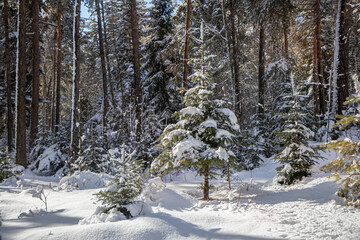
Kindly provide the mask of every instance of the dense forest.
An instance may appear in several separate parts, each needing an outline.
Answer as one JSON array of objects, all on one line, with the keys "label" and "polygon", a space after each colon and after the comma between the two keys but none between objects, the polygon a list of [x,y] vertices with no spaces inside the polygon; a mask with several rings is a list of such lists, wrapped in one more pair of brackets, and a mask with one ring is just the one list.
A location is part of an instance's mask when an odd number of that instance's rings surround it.
[{"label": "dense forest", "polygon": [[[182,169],[193,169],[204,177],[203,200],[209,200],[209,180],[220,171],[227,178],[231,189],[230,176],[233,172],[256,169],[264,159],[273,156],[282,165],[278,169],[278,183],[287,185],[312,174],[309,170],[320,158],[318,149],[309,145],[309,141],[331,142],[326,146],[348,156],[326,166],[328,171],[347,172],[347,177],[342,179],[342,195],[355,206],[360,207],[358,194],[360,185],[358,149],[357,145],[359,112],[357,103],[360,99],[360,3],[356,0],[185,0],[181,1],[163,0],[69,0],[3,0],[0,4],[1,12],[0,43],[0,92],[1,180],[6,177],[6,166],[17,164],[29,169],[39,175],[70,175],[77,171],[106,172],[115,176],[117,189],[128,189],[117,193],[130,199],[140,194],[133,190],[141,184],[140,173],[165,175],[171,171]],[[129,202],[114,194],[102,192],[98,196],[109,207],[125,205]],[[345,128],[353,130],[347,140],[335,142]],[[124,175],[125,169],[132,170],[126,183],[119,181]],[[124,171],[118,170],[119,161]]]}]

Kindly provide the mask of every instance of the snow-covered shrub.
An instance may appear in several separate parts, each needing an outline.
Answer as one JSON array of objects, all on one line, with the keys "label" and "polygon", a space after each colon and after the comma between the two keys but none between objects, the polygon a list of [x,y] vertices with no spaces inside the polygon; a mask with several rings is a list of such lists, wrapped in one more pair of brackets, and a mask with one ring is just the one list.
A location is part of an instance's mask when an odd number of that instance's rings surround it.
[{"label": "snow-covered shrub", "polygon": [[[331,175],[335,177],[335,181],[339,183],[340,186],[337,195],[344,198],[347,205],[353,206],[360,209],[360,140],[352,140],[348,138],[343,139],[345,140],[332,141],[326,144],[327,149],[331,149],[337,152],[342,155],[342,156],[322,167],[325,171],[335,172]],[[360,120],[360,114],[353,115],[339,116],[340,120],[335,125],[340,126],[340,130],[342,130],[349,126],[350,124],[354,124],[358,125]],[[355,103],[360,103],[360,96],[350,97],[344,104]]]},{"label": "snow-covered shrub", "polygon": [[59,182],[58,187],[59,190],[63,190],[84,189],[89,189],[102,188],[106,186],[110,181],[111,176],[107,174],[103,173],[95,173],[88,171],[77,171],[72,174],[73,175],[63,177]]},{"label": "snow-covered shrub", "polygon": [[69,144],[67,138],[66,131],[63,129],[58,133],[47,132],[43,133],[39,133],[39,139],[35,142],[35,146],[32,150],[30,154],[30,163],[31,161],[30,169],[36,173],[40,175],[44,175],[48,176],[53,175],[63,168],[66,164],[66,160],[68,159],[68,152]]},{"label": "snow-covered shrub", "polygon": [[14,166],[14,160],[12,156],[8,153],[2,149],[0,149],[0,182],[1,182],[5,179],[10,177],[14,175],[13,171],[12,170]]},{"label": "snow-covered shrub", "polygon": [[134,159],[136,152],[127,152],[125,144],[123,144],[121,151],[117,148],[115,149],[109,150],[110,158],[111,163],[112,161],[112,169],[116,172],[114,177],[107,188],[103,190],[96,194],[99,200],[104,206],[104,212],[107,213],[114,208],[124,214],[128,218],[133,217],[127,207],[127,205],[131,204],[137,196],[139,196],[142,190],[143,184],[142,179],[140,173],[141,165],[138,161]]},{"label": "snow-covered shrub", "polygon": [[87,171],[96,172],[94,173],[106,172],[108,169],[107,162],[108,158],[107,149],[104,138],[101,133],[98,133],[96,128],[92,128],[87,130],[86,134],[82,135],[82,140],[80,156],[78,158],[72,165],[72,170]]},{"label": "snow-covered shrub", "polygon": [[174,117],[178,119],[178,123],[168,125],[165,129],[162,135],[160,144],[164,149],[161,155],[155,159],[151,166],[152,170],[162,174],[166,174],[171,171],[184,168],[194,167],[199,174],[204,176],[204,186],[203,191],[205,200],[209,199],[209,177],[214,176],[210,168],[219,167],[223,167],[229,165],[235,167],[235,155],[229,148],[232,144],[239,134],[239,127],[235,114],[228,108],[229,104],[223,100],[219,100],[215,98],[212,86],[197,86],[188,90],[184,97],[184,108],[174,114]]}]

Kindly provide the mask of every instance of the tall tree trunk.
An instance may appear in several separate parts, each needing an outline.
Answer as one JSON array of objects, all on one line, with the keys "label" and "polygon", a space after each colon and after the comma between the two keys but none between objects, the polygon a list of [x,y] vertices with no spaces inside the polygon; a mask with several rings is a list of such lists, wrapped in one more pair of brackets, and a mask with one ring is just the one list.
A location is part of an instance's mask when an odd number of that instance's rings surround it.
[{"label": "tall tree trunk", "polygon": [[259,57],[258,78],[258,106],[257,111],[259,115],[259,116],[262,120],[264,116],[264,102],[265,82],[265,31],[263,23],[262,22],[260,26],[259,41]]},{"label": "tall tree trunk", "polygon": [[240,106],[241,102],[240,95],[241,97],[240,91],[239,70],[238,54],[236,34],[235,19],[235,11],[234,0],[230,0],[230,12],[231,30],[232,50],[232,58],[233,62],[232,64],[234,75],[234,79],[235,99],[235,113],[238,117],[238,119],[242,119],[240,117]]},{"label": "tall tree trunk", "polygon": [[111,76],[110,64],[109,57],[108,40],[107,35],[107,31],[105,15],[104,5],[103,0],[101,0],[102,19],[104,30],[104,46],[106,62],[107,72],[108,74],[109,90],[111,98],[111,102],[114,107],[115,105],[115,99],[112,81]]},{"label": "tall tree trunk", "polygon": [[55,120],[55,132],[59,132],[60,122],[60,111],[61,85],[61,73],[62,53],[62,47],[61,18],[62,13],[61,10],[61,0],[58,0],[57,7],[57,69],[56,90],[56,99]]},{"label": "tall tree trunk", "polygon": [[109,106],[108,96],[107,79],[107,75],[105,57],[104,49],[103,36],[102,24],[100,8],[99,0],[95,0],[97,16],[98,32],[99,49],[100,51],[101,64],[103,83],[103,129],[105,129],[107,125],[106,118]]},{"label": "tall tree trunk", "polygon": [[321,40],[321,23],[320,12],[321,14],[320,7],[320,0],[316,0],[314,6],[314,20],[315,24],[314,39],[314,63],[313,69],[315,79],[314,77],[314,82],[319,83],[317,90],[318,91],[317,95],[319,98],[317,101],[319,106],[316,113],[321,114],[325,114],[326,110],[326,95],[324,85],[325,84],[324,77],[324,72],[322,52],[321,45],[322,47]]},{"label": "tall tree trunk", "polygon": [[55,42],[57,37],[56,31],[54,35],[53,48],[53,69],[52,84],[50,84],[51,92],[51,131],[54,132],[55,132],[55,125],[56,107],[55,103],[56,99],[56,93],[55,95],[56,89],[56,70],[57,66],[56,61],[56,46]]},{"label": "tall tree trunk", "polygon": [[222,5],[223,23],[225,31],[226,46],[228,58],[229,59],[228,63],[230,68],[231,78],[232,97],[233,110],[235,111],[235,101],[236,103],[234,84],[235,80],[234,73],[232,65],[232,56],[230,51],[231,47],[229,38],[229,34],[228,32],[226,11],[225,4],[225,0],[222,0]]},{"label": "tall tree trunk", "polygon": [[184,60],[183,77],[183,81],[182,86],[185,91],[188,87],[188,83],[187,81],[189,69],[188,62],[190,54],[190,36],[189,29],[190,31],[191,21],[192,5],[191,0],[187,0],[187,11],[185,29],[185,37],[184,56]]},{"label": "tall tree trunk", "polygon": [[71,153],[71,161],[68,166],[71,172],[71,163],[77,159],[79,152],[79,143],[80,121],[80,116],[79,95],[80,73],[80,12],[81,0],[76,0],[74,8],[73,33],[73,72],[72,99],[71,122],[71,141],[70,145]]},{"label": "tall tree trunk", "polygon": [[31,116],[30,139],[30,147],[32,147],[37,137],[38,130],[39,116],[39,91],[40,83],[39,85],[40,71],[40,44],[39,21],[39,0],[32,0],[32,20],[33,42],[33,66],[32,73],[33,77],[32,86],[32,93],[31,112]]},{"label": "tall tree trunk", "polygon": [[10,65],[10,54],[9,37],[9,33],[8,12],[8,1],[4,0],[3,15],[4,28],[5,40],[5,79],[7,87],[6,89],[7,103],[7,141],[8,151],[12,152],[13,146],[13,142],[12,144],[13,136],[13,123],[11,94],[12,90],[11,88]]},{"label": "tall tree trunk", "polygon": [[142,129],[141,128],[141,106],[142,96],[140,76],[140,56],[139,49],[138,26],[137,13],[136,4],[136,0],[131,0],[131,23],[132,43],[133,53],[134,75],[134,80],[133,84],[135,92],[134,101],[136,109],[135,110],[135,115],[137,123],[136,124],[136,132],[137,140],[139,140],[141,136]]},{"label": "tall tree trunk", "polygon": [[208,165],[204,167],[204,178],[203,195],[203,200],[207,200],[211,199],[209,197],[209,188],[210,190],[209,181],[209,167]]},{"label": "tall tree trunk", "polygon": [[27,166],[26,149],[26,117],[25,100],[26,66],[26,9],[25,11],[26,1],[24,0],[18,0],[18,23],[17,30],[18,28],[17,45],[17,55],[16,78],[16,113],[15,118],[16,126],[15,130],[16,130],[15,138],[16,142],[16,163],[25,167]]},{"label": "tall tree trunk", "polygon": [[349,5],[348,7],[349,1],[347,0],[341,0],[340,20],[339,33],[339,55],[338,78],[338,108],[337,113],[341,115],[344,108],[343,104],[346,100],[349,95],[349,84],[350,86],[349,79],[349,40],[350,26],[349,22],[350,16]]}]

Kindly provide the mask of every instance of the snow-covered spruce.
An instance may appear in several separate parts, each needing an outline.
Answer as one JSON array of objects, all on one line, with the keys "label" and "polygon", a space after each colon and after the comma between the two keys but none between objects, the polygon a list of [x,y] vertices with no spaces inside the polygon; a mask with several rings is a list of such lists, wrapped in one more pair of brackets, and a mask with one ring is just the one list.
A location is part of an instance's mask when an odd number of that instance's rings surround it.
[{"label": "snow-covered spruce", "polygon": [[107,213],[111,210],[115,209],[123,214],[127,218],[132,218],[131,212],[127,209],[127,205],[131,204],[137,196],[139,196],[141,192],[143,184],[142,179],[140,175],[141,164],[134,159],[135,151],[131,152],[127,152],[125,144],[123,144],[121,151],[118,148],[110,150],[109,149],[110,159],[113,165],[112,168],[115,171],[113,180],[105,190],[98,193],[96,195],[98,199],[104,206],[104,212]]},{"label": "snow-covered spruce", "polygon": [[283,113],[283,117],[285,120],[282,130],[277,136],[283,147],[282,151],[276,157],[277,161],[283,165],[277,168],[278,173],[276,180],[278,183],[288,185],[292,184],[296,181],[311,175],[310,167],[316,163],[316,159],[321,158],[316,149],[309,146],[308,141],[309,140],[314,137],[314,133],[305,125],[305,121],[307,118],[307,114],[300,103],[301,96],[297,93],[293,79],[292,80],[292,95],[288,97],[290,98],[289,104],[290,108],[288,112]]},{"label": "snow-covered spruce", "polygon": [[188,90],[184,97],[184,108],[174,114],[174,117],[178,119],[178,123],[167,126],[162,135],[160,145],[165,148],[161,155],[155,159],[151,166],[152,171],[154,171],[165,174],[173,170],[192,167],[195,168],[200,175],[204,175],[203,196],[204,201],[209,199],[209,177],[214,176],[210,168],[228,166],[234,166],[235,155],[229,148],[239,134],[239,127],[236,116],[231,110],[227,108],[228,103],[214,98],[213,86],[197,86]]},{"label": "snow-covered spruce", "polygon": [[[344,198],[347,205],[353,206],[360,209],[360,148],[359,150],[360,141],[347,138],[343,139],[345,140],[332,141],[326,144],[327,149],[331,149],[337,152],[343,156],[333,160],[322,168],[330,172],[334,172],[332,175],[339,184],[340,186],[337,195]],[[347,127],[351,124],[359,125],[360,115],[358,114],[354,115],[339,116],[342,118],[334,125],[341,126],[341,130]],[[360,104],[360,89],[358,84],[355,84],[358,96],[348,98],[348,101],[344,104],[356,103]],[[358,113],[360,108],[358,106]]]}]

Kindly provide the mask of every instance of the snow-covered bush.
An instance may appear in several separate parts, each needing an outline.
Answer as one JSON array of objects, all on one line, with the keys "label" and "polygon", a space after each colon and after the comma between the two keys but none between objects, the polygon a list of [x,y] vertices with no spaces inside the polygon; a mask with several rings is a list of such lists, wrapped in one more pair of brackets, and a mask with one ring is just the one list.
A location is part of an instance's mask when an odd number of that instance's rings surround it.
[{"label": "snow-covered bush", "polygon": [[102,188],[109,184],[111,176],[107,174],[103,173],[95,173],[88,171],[77,171],[72,174],[73,175],[63,177],[59,182],[58,187],[59,190],[63,190],[84,189],[89,189]]},{"label": "snow-covered bush", "polygon": [[194,167],[200,175],[204,176],[203,194],[205,200],[209,200],[209,177],[214,176],[210,168],[228,166],[226,165],[234,166],[235,162],[235,155],[229,148],[235,140],[239,134],[239,127],[235,114],[226,107],[230,105],[226,102],[215,98],[212,86],[197,86],[188,90],[184,97],[184,104],[186,107],[175,113],[174,117],[178,119],[178,123],[169,125],[165,129],[162,135],[160,144],[164,149],[161,155],[155,159],[151,166],[151,170],[164,174],[177,169]]},{"label": "snow-covered bush", "polygon": [[13,176],[13,172],[12,170],[14,166],[14,160],[12,156],[8,153],[7,152],[0,149],[0,182],[1,182],[5,179],[10,177]]},{"label": "snow-covered bush", "polygon": [[115,172],[115,175],[108,187],[96,194],[99,200],[104,206],[104,212],[106,213],[115,208],[118,211],[122,213],[128,218],[133,217],[127,207],[127,205],[131,204],[136,197],[140,195],[143,185],[142,179],[140,173],[141,165],[138,161],[134,159],[136,152],[127,152],[125,144],[123,144],[121,151],[118,149],[109,150],[110,158],[111,163],[112,161],[112,168]]},{"label": "snow-covered bush", "polygon": [[48,176],[53,175],[66,166],[66,161],[68,157],[68,152],[69,144],[67,138],[66,132],[63,128],[61,131],[55,134],[51,132],[39,133],[39,139],[35,142],[35,146],[32,150],[30,154],[30,163],[31,161],[30,169],[36,173],[40,175],[44,175]]},{"label": "snow-covered bush", "polygon": [[108,155],[106,145],[104,139],[104,137],[99,134],[96,134],[95,132],[88,129],[87,133],[82,137],[82,147],[80,155],[76,161],[72,165],[72,170],[89,171],[97,173],[104,172],[108,169],[106,163],[107,165]]},{"label": "snow-covered bush", "polygon": [[[346,138],[343,140],[332,141],[324,145],[329,149],[334,150],[343,156],[338,158],[324,166],[321,168],[334,173],[331,175],[335,177],[335,181],[339,183],[340,187],[337,193],[337,195],[344,198],[347,205],[353,206],[356,208],[360,208],[360,140],[353,140]],[[349,126],[350,124],[354,124],[358,125],[360,120],[360,114],[353,115],[337,116],[341,118],[335,125],[340,126],[340,130],[342,130]],[[355,103],[360,103],[360,96],[350,97],[344,104]]]}]

